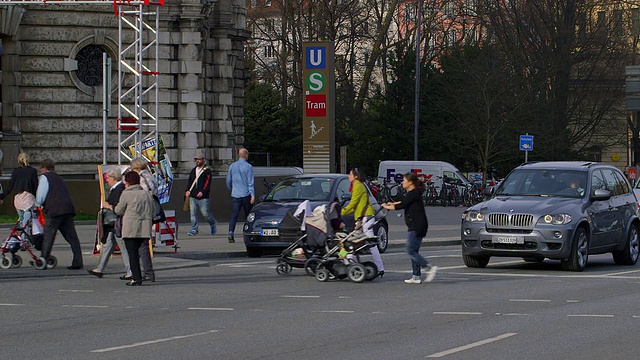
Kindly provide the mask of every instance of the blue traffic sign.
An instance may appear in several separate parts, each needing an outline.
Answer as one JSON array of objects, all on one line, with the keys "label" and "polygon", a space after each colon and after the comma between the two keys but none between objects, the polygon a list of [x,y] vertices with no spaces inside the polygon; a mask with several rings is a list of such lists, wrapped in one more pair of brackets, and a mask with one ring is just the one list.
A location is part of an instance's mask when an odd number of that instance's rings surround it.
[{"label": "blue traffic sign", "polygon": [[532,151],[533,149],[534,141],[534,137],[531,135],[521,135],[520,138],[520,144],[519,149],[522,151]]}]

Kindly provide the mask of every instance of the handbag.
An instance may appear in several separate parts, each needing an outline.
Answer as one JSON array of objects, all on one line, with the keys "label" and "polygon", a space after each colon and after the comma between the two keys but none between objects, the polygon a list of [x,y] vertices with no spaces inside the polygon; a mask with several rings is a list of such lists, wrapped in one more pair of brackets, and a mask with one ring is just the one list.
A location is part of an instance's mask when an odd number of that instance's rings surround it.
[{"label": "handbag", "polygon": [[153,224],[159,224],[157,223],[165,222],[166,218],[164,211],[161,206],[159,199],[156,195],[152,195],[153,201],[153,216],[152,220]]},{"label": "handbag", "polygon": [[183,210],[183,211],[188,212],[190,212],[190,197],[186,196],[184,197]]},{"label": "handbag", "polygon": [[103,209],[102,212],[102,224],[105,226],[110,226],[110,227],[114,226],[116,221],[118,217],[113,210],[109,209]]}]

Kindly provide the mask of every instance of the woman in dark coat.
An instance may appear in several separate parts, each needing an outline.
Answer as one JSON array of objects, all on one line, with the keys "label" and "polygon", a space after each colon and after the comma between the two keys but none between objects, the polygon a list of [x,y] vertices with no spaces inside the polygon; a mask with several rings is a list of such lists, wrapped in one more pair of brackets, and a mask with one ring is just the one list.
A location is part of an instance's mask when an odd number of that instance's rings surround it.
[{"label": "woman in dark coat", "polygon": [[403,188],[408,192],[401,202],[389,203],[381,204],[386,209],[391,210],[404,209],[405,222],[408,228],[407,239],[407,251],[411,259],[413,277],[404,281],[408,284],[418,284],[422,283],[421,271],[423,267],[428,271],[424,282],[431,282],[435,276],[437,270],[437,266],[432,266],[419,252],[422,240],[426,236],[428,225],[426,214],[421,195],[424,190],[424,186],[415,173],[409,173],[404,175],[402,183]]}]

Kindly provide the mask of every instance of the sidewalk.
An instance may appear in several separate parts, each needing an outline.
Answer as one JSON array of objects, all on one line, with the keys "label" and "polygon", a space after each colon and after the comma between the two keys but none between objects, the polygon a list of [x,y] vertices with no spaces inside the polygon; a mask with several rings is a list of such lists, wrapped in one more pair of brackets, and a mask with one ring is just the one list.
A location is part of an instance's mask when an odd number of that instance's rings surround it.
[{"label": "sidewalk", "polygon": [[[240,223],[237,227],[235,243],[229,243],[227,239],[228,223],[218,221],[218,233],[214,235],[209,235],[209,227],[206,223],[200,226],[200,234],[196,236],[188,236],[187,232],[191,229],[189,224],[179,224],[177,233],[178,243],[178,248],[158,246],[154,247],[153,265],[155,271],[194,267],[204,267],[209,266],[208,260],[230,258],[246,257],[246,250],[242,239]],[[76,228],[81,244],[83,254],[84,270],[69,270],[65,268],[71,264],[72,253],[69,246],[63,238],[60,233],[57,234],[52,253],[58,258],[57,268],[45,270],[37,270],[29,265],[30,257],[27,251],[20,251],[16,254],[22,256],[23,264],[20,268],[0,269],[0,279],[19,278],[58,277],[88,275],[86,271],[95,268],[98,262],[99,256],[92,256],[95,238],[96,229],[95,223],[76,223]],[[119,256],[111,259],[105,270],[105,277],[114,277],[122,274],[122,263]],[[437,246],[456,245],[460,244],[460,240],[451,238],[428,238],[423,242],[423,246]],[[389,249],[396,249],[404,247],[406,242],[405,238],[391,238],[389,242]],[[7,227],[0,227],[0,234],[5,240],[11,229]],[[33,250],[38,257],[41,252]],[[275,257],[266,255],[267,259]]]}]

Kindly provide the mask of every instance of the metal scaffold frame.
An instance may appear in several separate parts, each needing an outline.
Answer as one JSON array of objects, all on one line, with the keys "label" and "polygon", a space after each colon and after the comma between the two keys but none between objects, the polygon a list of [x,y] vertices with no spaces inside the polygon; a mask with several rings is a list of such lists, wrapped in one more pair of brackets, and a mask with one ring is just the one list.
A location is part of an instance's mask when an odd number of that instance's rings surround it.
[{"label": "metal scaffold frame", "polygon": [[[153,1],[149,0],[138,1],[130,0],[1,0],[0,6],[11,5],[111,5],[118,20],[118,106],[116,122],[118,134],[118,164],[122,164],[122,156],[129,160],[134,157],[143,156],[153,164],[157,164],[158,158],[158,151],[153,152],[153,159],[142,154],[143,142],[153,139],[157,150],[158,146],[158,64],[159,44],[158,40],[159,28],[159,6],[164,5],[164,0]],[[132,30],[134,35],[131,42],[125,42],[124,30]],[[103,139],[105,145],[107,140],[105,135]]]}]

